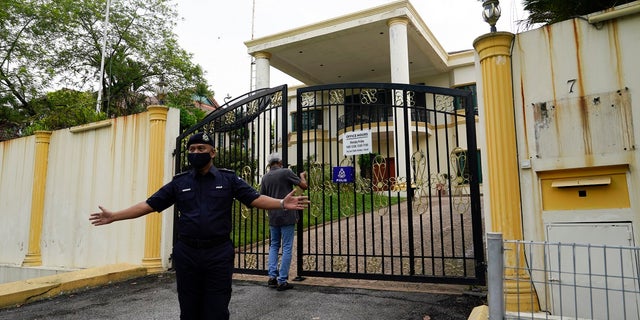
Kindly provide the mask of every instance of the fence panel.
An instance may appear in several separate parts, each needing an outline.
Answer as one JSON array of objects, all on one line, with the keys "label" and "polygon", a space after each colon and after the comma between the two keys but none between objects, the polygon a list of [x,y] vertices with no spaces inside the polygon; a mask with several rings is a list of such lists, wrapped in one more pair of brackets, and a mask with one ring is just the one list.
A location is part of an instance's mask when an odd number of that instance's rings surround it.
[{"label": "fence panel", "polygon": [[[494,241],[488,241],[489,257],[498,252],[524,252],[522,259],[518,259],[514,265],[503,265],[501,274],[489,273],[488,283],[490,288],[498,282],[511,282],[516,289],[524,280],[534,286],[541,311],[533,313],[525,310],[504,310],[504,317],[510,319],[559,319],[563,318],[586,319],[640,319],[640,287],[639,268],[640,248],[629,246],[618,246],[610,245],[504,240],[502,247]],[[490,304],[502,302],[489,297],[490,311],[494,312]],[[543,263],[536,263],[536,257],[544,257]],[[499,316],[492,312],[492,318]],[[488,260],[493,263],[498,261]]]}]

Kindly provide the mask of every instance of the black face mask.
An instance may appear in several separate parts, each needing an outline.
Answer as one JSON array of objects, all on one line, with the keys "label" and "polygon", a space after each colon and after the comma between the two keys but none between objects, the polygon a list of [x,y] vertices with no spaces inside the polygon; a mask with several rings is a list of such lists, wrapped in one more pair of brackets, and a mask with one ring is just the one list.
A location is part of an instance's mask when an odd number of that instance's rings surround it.
[{"label": "black face mask", "polygon": [[211,160],[212,159],[210,153],[188,153],[188,160],[189,162],[193,167],[194,168],[198,170],[204,168]]}]

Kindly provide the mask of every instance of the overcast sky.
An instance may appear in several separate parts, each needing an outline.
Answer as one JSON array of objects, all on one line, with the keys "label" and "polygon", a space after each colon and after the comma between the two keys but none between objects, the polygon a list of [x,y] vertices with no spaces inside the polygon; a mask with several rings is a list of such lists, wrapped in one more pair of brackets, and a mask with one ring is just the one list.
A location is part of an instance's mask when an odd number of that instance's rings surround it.
[{"label": "overcast sky", "polygon": [[[226,95],[236,97],[250,91],[250,59],[244,41],[258,38],[389,3],[394,2],[389,0],[326,0],[320,1],[298,0],[177,0],[180,19],[176,31],[181,47],[194,55],[194,62],[202,66],[211,89],[215,92],[215,99],[222,104]],[[489,25],[483,21],[481,0],[410,0],[420,16],[444,48],[450,52],[472,48],[473,39],[489,31]],[[503,13],[497,25],[498,31],[519,32],[516,22],[526,17],[520,0],[504,0],[499,2]],[[300,83],[272,68],[271,77],[271,86],[286,84],[292,85]]]}]

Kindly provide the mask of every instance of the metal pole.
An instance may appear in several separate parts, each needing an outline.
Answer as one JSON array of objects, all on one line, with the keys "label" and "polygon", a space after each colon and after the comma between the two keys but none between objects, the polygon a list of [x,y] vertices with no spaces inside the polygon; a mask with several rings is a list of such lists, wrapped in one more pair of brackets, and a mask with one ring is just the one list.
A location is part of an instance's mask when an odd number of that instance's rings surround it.
[{"label": "metal pole", "polygon": [[99,86],[97,102],[96,107],[96,112],[100,112],[101,101],[102,99],[103,84],[104,72],[105,56],[107,37],[107,31],[109,26],[109,22],[110,6],[111,0],[106,0],[105,20],[103,30],[102,44],[101,57],[100,71],[99,78]]},{"label": "metal pole", "polygon": [[497,233],[489,232],[487,235],[487,275],[489,318],[491,320],[504,319],[504,286],[503,282],[504,274],[503,249],[504,250],[502,233]]}]

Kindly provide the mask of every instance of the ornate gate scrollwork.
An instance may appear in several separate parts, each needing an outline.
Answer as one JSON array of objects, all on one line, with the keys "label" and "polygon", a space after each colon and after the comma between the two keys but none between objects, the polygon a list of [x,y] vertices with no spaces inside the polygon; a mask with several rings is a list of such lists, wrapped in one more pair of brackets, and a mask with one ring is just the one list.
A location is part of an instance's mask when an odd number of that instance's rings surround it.
[{"label": "ornate gate scrollwork", "polygon": [[428,212],[429,204],[429,194],[430,182],[427,176],[427,164],[426,157],[423,151],[419,150],[412,155],[411,162],[414,180],[413,181],[412,186],[414,193],[413,209],[420,215],[422,215]]},{"label": "ornate gate scrollwork", "polygon": [[469,210],[470,204],[470,198],[465,196],[468,192],[469,175],[466,167],[468,164],[466,150],[460,147],[455,147],[450,153],[450,161],[453,172],[452,186],[453,206],[457,213],[463,214]]},{"label": "ornate gate scrollwork", "polygon": [[[349,195],[353,195],[355,189],[353,183],[339,183],[336,188],[338,192],[335,196],[340,195],[338,204],[339,203],[341,215],[346,217],[350,216],[355,213],[355,209],[354,197]],[[342,167],[354,167],[352,157],[345,157],[341,160],[340,165]]]},{"label": "ornate gate scrollwork", "polygon": [[389,209],[387,203],[386,193],[390,186],[392,181],[386,177],[387,167],[387,160],[384,156],[380,155],[376,155],[372,162],[373,186],[373,192],[377,195],[374,199],[375,205],[379,208],[377,211],[378,215],[383,216],[387,215],[389,213]]},{"label": "ornate gate scrollwork", "polygon": [[438,173],[432,173],[430,180],[430,185],[435,194],[441,196],[446,195],[449,190],[450,184],[449,174],[440,172]]},{"label": "ornate gate scrollwork", "polygon": [[310,205],[310,212],[311,216],[315,217],[319,217],[323,215],[323,206],[322,199],[318,199],[318,195],[326,194],[330,195],[334,194],[333,186],[329,181],[325,181],[323,174],[324,174],[323,169],[324,169],[322,164],[316,161],[309,163],[308,182],[308,190],[311,202]]},{"label": "ornate gate scrollwork", "polygon": [[389,186],[389,181],[385,174],[387,169],[386,167],[387,165],[385,157],[381,155],[377,155],[374,159],[372,164],[373,184],[374,191],[379,192],[379,191],[388,190]]},{"label": "ornate gate scrollwork", "polygon": [[257,256],[256,254],[251,254],[247,253],[245,254],[244,255],[244,263],[247,268],[256,268],[258,263],[257,262],[258,257]]},{"label": "ornate gate scrollwork", "polygon": [[332,266],[331,264],[332,269],[338,272],[346,272],[348,268],[347,260],[346,257],[342,256],[334,256],[330,258],[332,259],[331,260]]},{"label": "ornate gate scrollwork", "polygon": [[[259,190],[259,187],[255,185],[253,178],[253,174],[252,169],[250,166],[244,166],[242,169],[240,176],[241,176],[243,180],[244,180],[250,184],[255,188]],[[241,215],[243,219],[248,219],[251,213],[251,209],[237,200],[235,200],[241,207]]]},{"label": "ornate gate scrollwork", "polygon": [[377,96],[376,98],[377,89],[364,89],[360,92],[361,102],[363,104],[371,104],[377,102]]}]

